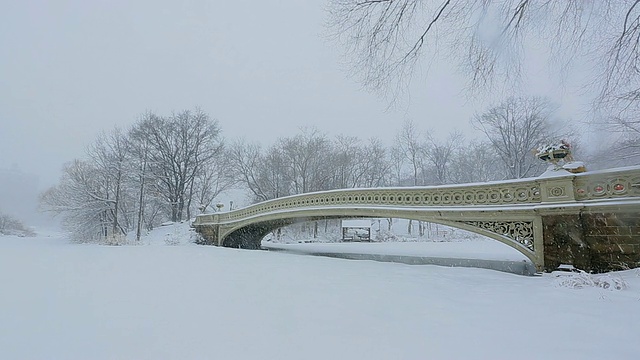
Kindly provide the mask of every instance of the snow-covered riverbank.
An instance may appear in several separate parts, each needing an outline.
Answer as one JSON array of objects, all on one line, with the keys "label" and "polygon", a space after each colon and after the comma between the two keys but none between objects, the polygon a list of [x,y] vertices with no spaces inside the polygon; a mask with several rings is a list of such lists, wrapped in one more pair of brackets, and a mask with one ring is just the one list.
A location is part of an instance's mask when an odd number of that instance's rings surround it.
[{"label": "snow-covered riverbank", "polygon": [[32,238],[0,237],[0,358],[15,359],[436,359],[636,359],[640,351],[640,271],[632,270],[613,274],[626,282],[626,290],[606,290],[598,287],[566,288],[550,275],[526,277],[489,270],[386,263],[300,256],[274,252],[240,250],[188,244],[186,239],[177,246],[168,246],[163,239],[180,233],[160,229],[138,246],[71,245],[62,236],[54,234]]}]

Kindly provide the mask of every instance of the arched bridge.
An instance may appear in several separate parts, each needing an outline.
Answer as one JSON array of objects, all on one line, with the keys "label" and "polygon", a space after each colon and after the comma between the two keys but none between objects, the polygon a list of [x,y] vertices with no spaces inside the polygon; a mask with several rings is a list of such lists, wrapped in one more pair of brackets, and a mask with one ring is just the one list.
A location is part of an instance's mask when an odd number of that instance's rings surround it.
[{"label": "arched bridge", "polygon": [[640,166],[577,174],[565,172],[554,176],[475,184],[447,185],[443,186],[347,189],[309,193],[275,199],[232,211],[197,216],[192,225],[210,245],[259,249],[261,239],[271,231],[293,223],[321,219],[368,218],[404,218],[436,223],[466,230],[487,236],[515,248],[529,258],[539,270],[552,270],[562,263],[571,264],[584,270],[601,271],[640,266]]}]

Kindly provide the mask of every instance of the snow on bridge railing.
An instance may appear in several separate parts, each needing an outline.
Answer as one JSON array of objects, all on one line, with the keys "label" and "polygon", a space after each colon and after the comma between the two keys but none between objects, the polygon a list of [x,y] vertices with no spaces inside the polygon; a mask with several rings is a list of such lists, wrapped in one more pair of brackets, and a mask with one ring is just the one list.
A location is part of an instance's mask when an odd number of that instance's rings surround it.
[{"label": "snow on bridge railing", "polygon": [[267,213],[299,209],[357,206],[447,207],[462,207],[527,204],[539,204],[545,202],[550,202],[614,198],[619,197],[640,196],[640,166],[602,171],[570,174],[552,177],[520,179],[496,182],[418,187],[347,189],[332,190],[288,196],[259,203],[241,209],[198,216],[194,225],[233,222]]},{"label": "snow on bridge railing", "polygon": [[201,215],[197,218],[196,223],[223,222],[233,221],[265,213],[289,209],[317,207],[344,206],[408,206],[412,207],[441,206],[497,205],[510,204],[539,203],[541,199],[539,181],[532,179],[527,180],[509,181],[497,183],[461,184],[439,186],[350,189],[343,189],[301,194],[270,200],[232,211],[205,215]]}]

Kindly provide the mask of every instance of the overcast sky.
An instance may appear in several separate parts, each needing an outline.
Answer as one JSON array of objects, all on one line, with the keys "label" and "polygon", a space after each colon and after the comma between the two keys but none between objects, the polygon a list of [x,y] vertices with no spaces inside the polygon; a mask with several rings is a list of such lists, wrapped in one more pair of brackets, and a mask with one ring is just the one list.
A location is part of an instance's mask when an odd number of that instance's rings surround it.
[{"label": "overcast sky", "polygon": [[[426,79],[419,73],[401,107],[387,111],[387,102],[375,94],[362,90],[360,85],[348,77],[341,63],[340,46],[327,40],[325,2],[290,0],[273,1],[159,0],[136,1],[126,0],[26,0],[4,2],[0,15],[0,169],[17,165],[22,171],[38,175],[42,187],[57,182],[63,163],[84,156],[84,150],[100,131],[133,124],[141,113],[150,110],[162,115],[198,106],[218,120],[225,137],[232,139],[240,137],[270,145],[277,137],[294,135],[301,126],[314,126],[332,136],[339,133],[367,138],[377,137],[389,143],[404,121],[410,118],[422,129],[444,135],[453,130],[468,130],[470,117],[484,105],[467,101],[463,91],[464,81],[447,62],[432,66]],[[539,93],[539,89],[548,89],[545,77],[536,77],[531,90],[538,95],[551,95],[564,104],[567,117],[579,106],[574,99],[565,95]]]}]

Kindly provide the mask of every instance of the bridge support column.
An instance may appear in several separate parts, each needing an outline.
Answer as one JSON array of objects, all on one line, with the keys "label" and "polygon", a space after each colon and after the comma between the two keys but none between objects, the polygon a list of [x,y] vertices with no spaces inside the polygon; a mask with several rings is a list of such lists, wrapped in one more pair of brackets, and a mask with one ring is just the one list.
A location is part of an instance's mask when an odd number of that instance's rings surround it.
[{"label": "bridge support column", "polygon": [[640,266],[640,211],[628,211],[626,212],[582,212],[574,214],[551,214],[542,216],[545,270],[551,271],[561,264],[571,264],[578,268],[586,271],[601,272],[636,267]]},{"label": "bridge support column", "polygon": [[203,245],[211,245],[222,246],[219,242],[219,226],[215,225],[209,225],[205,226],[195,226],[195,230],[201,236]]}]

